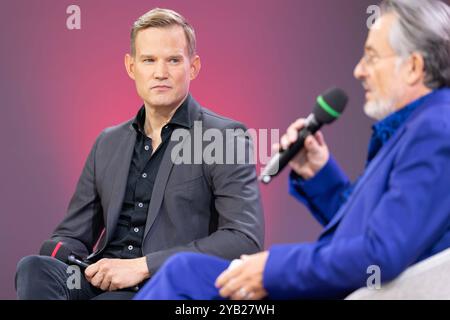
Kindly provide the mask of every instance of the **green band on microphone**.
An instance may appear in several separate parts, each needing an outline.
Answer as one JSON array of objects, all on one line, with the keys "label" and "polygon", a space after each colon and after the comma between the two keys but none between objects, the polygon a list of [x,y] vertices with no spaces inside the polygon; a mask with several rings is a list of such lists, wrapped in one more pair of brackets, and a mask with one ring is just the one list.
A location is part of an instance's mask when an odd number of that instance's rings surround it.
[{"label": "green band on microphone", "polygon": [[323,110],[327,112],[330,115],[335,118],[338,118],[341,114],[335,110],[324,100],[322,96],[318,96],[317,98],[317,102]]}]

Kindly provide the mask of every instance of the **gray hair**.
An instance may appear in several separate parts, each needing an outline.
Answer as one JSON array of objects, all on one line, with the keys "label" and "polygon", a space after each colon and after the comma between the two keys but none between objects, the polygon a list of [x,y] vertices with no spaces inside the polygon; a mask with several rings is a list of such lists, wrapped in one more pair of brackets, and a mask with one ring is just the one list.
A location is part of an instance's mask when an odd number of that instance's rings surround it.
[{"label": "gray hair", "polygon": [[445,86],[450,87],[450,7],[442,1],[434,0],[384,0],[381,4],[381,13],[393,13],[397,16],[397,20],[393,26],[390,36],[391,45],[398,55],[405,57],[414,52],[420,53],[424,57],[425,85],[433,90]]}]

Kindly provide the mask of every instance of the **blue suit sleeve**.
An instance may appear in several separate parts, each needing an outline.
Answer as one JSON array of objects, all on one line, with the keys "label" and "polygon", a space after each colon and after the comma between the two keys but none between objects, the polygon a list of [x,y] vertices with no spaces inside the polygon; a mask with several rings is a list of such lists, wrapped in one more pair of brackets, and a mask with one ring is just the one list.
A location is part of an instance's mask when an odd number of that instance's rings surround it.
[{"label": "blue suit sleeve", "polygon": [[307,206],[315,218],[324,226],[330,221],[343,203],[345,202],[347,193],[351,185],[349,180],[340,168],[332,156],[330,156],[328,162],[312,179],[304,180],[292,170],[289,179],[289,192],[298,200]]},{"label": "blue suit sleeve", "polygon": [[[399,150],[384,193],[375,208],[370,208],[371,213],[362,230],[352,235],[338,236],[339,228],[332,240],[303,244],[278,245],[271,248],[264,272],[264,285],[271,298],[331,298],[344,297],[353,290],[366,285],[369,276],[368,267],[374,265],[379,267],[382,282],[389,281],[397,276],[410,265],[417,261],[422,254],[444,235],[449,226],[450,216],[450,199],[448,192],[450,177],[450,125],[436,122],[418,129],[419,133],[411,137]],[[359,212],[348,212],[341,224],[347,219],[358,219]]]}]

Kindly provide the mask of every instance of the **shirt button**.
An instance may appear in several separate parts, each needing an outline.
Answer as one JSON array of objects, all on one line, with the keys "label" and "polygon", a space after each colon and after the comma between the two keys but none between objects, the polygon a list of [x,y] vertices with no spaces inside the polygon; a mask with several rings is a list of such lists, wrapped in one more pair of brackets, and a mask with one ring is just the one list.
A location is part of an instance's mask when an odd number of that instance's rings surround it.
[{"label": "shirt button", "polygon": [[129,251],[133,250],[133,246],[131,245],[129,245],[128,248],[128,250],[131,250]]},{"label": "shirt button", "polygon": [[143,203],[139,202],[141,203],[138,203],[138,205],[141,209],[143,207]]},{"label": "shirt button", "polygon": [[145,145],[144,149],[147,151],[151,148],[147,145]]},{"label": "shirt button", "polygon": [[142,178],[146,178],[147,176],[146,172],[145,174],[144,172],[142,175]]},{"label": "shirt button", "polygon": [[139,232],[139,228],[135,227],[134,230],[135,233],[138,233]]}]

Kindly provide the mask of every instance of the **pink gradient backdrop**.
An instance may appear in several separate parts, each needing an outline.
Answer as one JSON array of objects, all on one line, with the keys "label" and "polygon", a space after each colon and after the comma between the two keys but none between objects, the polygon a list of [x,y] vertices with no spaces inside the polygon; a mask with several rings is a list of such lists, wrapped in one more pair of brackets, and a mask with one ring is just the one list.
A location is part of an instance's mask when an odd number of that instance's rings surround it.
[{"label": "pink gradient backdrop", "polygon": [[[155,6],[175,9],[186,16],[196,29],[199,53],[202,59],[203,68],[198,79],[192,83],[192,93],[199,102],[221,114],[242,121],[250,128],[285,129],[293,120],[310,112],[316,95],[333,84],[347,90],[351,99],[343,118],[324,130],[331,149],[353,179],[363,168],[370,124],[362,112],[363,95],[360,85],[352,76],[353,67],[359,59],[366,34],[366,8],[375,1],[349,0],[237,0],[229,1],[181,0],[177,1],[61,0],[1,0],[0,5],[0,92],[1,102],[0,133],[1,214],[0,235],[1,245],[0,298],[13,299],[15,295],[13,282],[16,263],[23,256],[37,252],[42,241],[46,239],[64,214],[87,155],[97,134],[104,128],[133,117],[141,103],[136,94],[133,82],[127,77],[123,65],[123,56],[128,51],[130,26],[137,17]],[[279,242],[313,241],[321,228],[309,215],[306,209],[287,194],[287,171],[267,187],[262,186],[266,223],[266,247]],[[82,30],[66,30],[66,7],[71,4],[80,5],[82,15]]]}]

